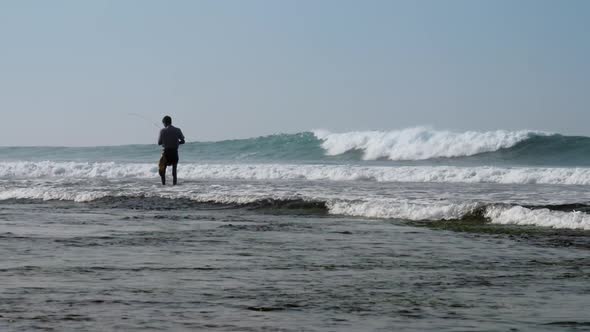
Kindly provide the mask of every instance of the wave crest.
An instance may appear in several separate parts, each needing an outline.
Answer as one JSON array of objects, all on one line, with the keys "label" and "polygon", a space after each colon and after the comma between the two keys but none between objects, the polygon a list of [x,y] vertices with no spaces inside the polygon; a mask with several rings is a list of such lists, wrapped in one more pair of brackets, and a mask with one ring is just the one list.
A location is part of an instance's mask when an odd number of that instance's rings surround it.
[{"label": "wave crest", "polygon": [[370,201],[366,202],[335,202],[328,205],[332,214],[374,218],[399,219],[414,221],[421,221],[458,220],[475,217],[494,224],[529,226],[536,226],[560,229],[590,230],[590,215],[582,211],[557,211],[547,208],[533,209],[520,206],[494,205],[485,205],[478,203],[417,204],[413,203],[393,204],[389,202]]},{"label": "wave crest", "polygon": [[533,135],[539,135],[543,133],[530,131],[511,131],[501,130],[485,132],[470,131],[461,133],[446,131],[438,131],[425,127],[417,127],[384,132],[380,131],[373,131],[338,133],[332,133],[322,130],[315,131],[314,135],[322,141],[321,146],[326,150],[327,154],[333,156],[343,154],[350,151],[359,150],[363,151],[363,160],[387,159],[395,161],[410,160],[424,160],[436,158],[464,157],[509,148],[529,138]]}]

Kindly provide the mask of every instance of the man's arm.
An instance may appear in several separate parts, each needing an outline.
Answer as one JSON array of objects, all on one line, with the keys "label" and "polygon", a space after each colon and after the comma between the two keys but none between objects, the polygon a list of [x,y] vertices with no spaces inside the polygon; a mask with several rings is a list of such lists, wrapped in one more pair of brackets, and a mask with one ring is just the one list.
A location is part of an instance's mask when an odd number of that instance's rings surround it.
[{"label": "man's arm", "polygon": [[163,144],[162,137],[162,129],[159,134],[158,143],[158,145],[162,145]]},{"label": "man's arm", "polygon": [[179,138],[179,144],[185,144],[185,138],[181,130],[179,129],[178,128]]}]

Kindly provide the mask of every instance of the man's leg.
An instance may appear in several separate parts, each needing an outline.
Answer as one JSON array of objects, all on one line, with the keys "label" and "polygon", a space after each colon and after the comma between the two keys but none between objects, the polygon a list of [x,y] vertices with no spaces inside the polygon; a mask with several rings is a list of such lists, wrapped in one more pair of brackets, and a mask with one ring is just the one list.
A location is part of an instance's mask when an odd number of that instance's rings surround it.
[{"label": "man's leg", "polygon": [[165,185],[166,183],[166,166],[164,166],[160,168],[159,172],[161,179],[162,185]]},{"label": "man's leg", "polygon": [[176,162],[175,165],[174,163],[172,167],[173,181],[173,185],[176,185],[177,183],[177,165],[178,165]]},{"label": "man's leg", "polygon": [[163,185],[165,185],[165,180],[166,180],[165,176],[166,174],[167,162],[164,153],[163,153],[159,161],[159,166],[158,164],[159,170],[159,174],[161,178],[162,184]]}]

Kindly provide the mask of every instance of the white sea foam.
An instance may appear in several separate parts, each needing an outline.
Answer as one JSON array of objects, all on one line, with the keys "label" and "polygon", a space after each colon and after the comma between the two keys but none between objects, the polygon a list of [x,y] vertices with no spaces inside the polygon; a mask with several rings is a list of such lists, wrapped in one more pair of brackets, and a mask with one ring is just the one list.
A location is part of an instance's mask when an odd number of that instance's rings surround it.
[{"label": "white sea foam", "polygon": [[[451,220],[459,219],[471,213],[483,205],[478,203],[448,203],[416,204],[408,202],[402,204],[385,200],[377,201],[353,202],[338,201],[327,204],[332,214],[375,218],[390,218],[416,221]],[[547,209],[530,209],[520,206],[509,207],[501,205],[485,206],[484,217],[489,219],[491,223],[535,226],[566,229],[577,229],[590,230],[590,215],[579,211],[570,212],[554,211]]]},{"label": "white sea foam", "polygon": [[410,202],[398,202],[387,200],[374,200],[370,201],[356,201],[351,202],[343,201],[328,202],[329,213],[333,214],[374,218],[393,218],[418,221],[423,220],[443,220],[458,219],[469,213],[473,212],[480,204],[474,203],[468,203],[460,204],[446,203],[418,204]]},{"label": "white sea foam", "polygon": [[61,187],[52,187],[48,185],[38,185],[25,188],[0,188],[0,200],[19,199],[58,200],[66,201],[85,202],[94,201],[108,196],[119,197],[129,196],[158,197],[173,199],[181,198],[201,202],[227,204],[246,204],[269,199],[282,200],[297,199],[311,201],[325,201],[329,214],[372,218],[399,219],[417,221],[452,220],[459,219],[480,209],[484,208],[484,217],[489,219],[491,223],[539,226],[557,228],[590,230],[590,215],[582,212],[570,212],[552,211],[548,209],[529,209],[521,206],[489,205],[479,202],[460,202],[413,200],[403,200],[392,198],[383,198],[375,197],[366,199],[358,198],[338,198],[332,194],[325,196],[318,196],[302,195],[295,192],[282,192],[238,189],[232,190],[227,188],[219,191],[206,189],[202,192],[196,192],[185,187],[181,190],[171,189],[167,190],[153,191],[151,186],[138,189],[131,187],[116,186],[110,189],[98,188],[88,189]]},{"label": "white sea foam", "polygon": [[470,131],[461,133],[446,131],[439,131],[424,127],[417,127],[385,132],[377,131],[334,133],[323,130],[314,131],[315,136],[322,141],[322,146],[328,155],[338,155],[353,150],[363,150],[363,160],[374,160],[383,158],[391,160],[423,160],[432,158],[469,156],[481,153],[494,151],[504,148],[508,148],[528,138],[533,134],[543,134],[538,132],[528,131],[509,131],[501,130],[485,132]]},{"label": "white sea foam", "polygon": [[518,206],[508,208],[504,207],[488,207],[484,216],[490,219],[492,223],[503,224],[527,225],[557,228],[590,230],[590,215],[579,211],[570,212],[552,211],[548,209],[530,209]]},{"label": "white sea foam", "polygon": [[148,164],[132,164],[108,162],[63,162],[44,161],[40,162],[0,162],[0,177],[30,177],[34,178],[45,177],[61,177],[92,178],[105,177],[103,178],[148,177],[153,177],[157,172],[157,166]]},{"label": "white sea foam", "polygon": [[[590,168],[542,168],[520,167],[485,167],[427,166],[394,166],[388,167],[340,165],[299,165],[277,164],[182,164],[179,169],[179,173],[182,178],[195,180],[204,179],[277,180],[292,180],[301,179],[314,181],[319,180],[342,181],[410,182],[461,183],[541,184],[590,185]],[[82,178],[157,178],[157,166],[150,164],[57,162],[45,161],[43,162],[0,162],[0,178],[41,178],[45,177]]]},{"label": "white sea foam", "polygon": [[72,201],[79,202],[87,202],[96,200],[108,196],[110,192],[102,191],[79,191],[63,188],[54,188],[32,187],[30,188],[16,188],[0,190],[0,200],[19,199],[28,199],[43,200],[47,201],[52,200]]},{"label": "white sea foam", "polygon": [[[423,220],[450,220],[459,219],[464,216],[475,211],[481,205],[476,203],[448,204],[414,204],[410,203],[400,204],[384,201],[370,201],[366,202],[336,202],[329,204],[330,213],[334,214],[375,218],[391,218],[418,221]],[[487,206],[483,215],[493,223],[536,226],[566,229],[577,229],[590,230],[590,215],[579,211],[570,212],[552,211],[548,209],[530,209],[519,206],[508,207],[504,206]]]}]

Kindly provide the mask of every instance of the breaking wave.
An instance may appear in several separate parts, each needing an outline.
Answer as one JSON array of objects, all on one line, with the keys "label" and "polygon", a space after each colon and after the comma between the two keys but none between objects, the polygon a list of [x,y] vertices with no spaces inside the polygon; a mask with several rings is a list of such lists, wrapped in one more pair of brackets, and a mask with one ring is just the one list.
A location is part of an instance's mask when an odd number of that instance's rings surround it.
[{"label": "breaking wave", "polygon": [[460,133],[456,133],[448,131],[438,131],[422,127],[418,127],[386,132],[373,131],[340,133],[332,133],[324,131],[317,131],[313,133],[322,141],[321,145],[326,151],[328,155],[340,155],[353,150],[363,151],[362,158],[366,160],[386,159],[391,160],[424,160],[436,158],[445,158],[471,156],[483,153],[495,151],[512,147],[518,143],[541,133],[528,131],[506,131],[502,130],[486,132],[471,131]]},{"label": "breaking wave", "polygon": [[[273,162],[277,163],[292,162],[315,162],[319,163],[332,162],[363,162],[377,160],[381,162],[430,164],[434,163],[482,165],[590,166],[590,138],[586,137],[567,136],[531,131],[510,131],[502,130],[483,132],[472,131],[462,132],[442,131],[421,127],[389,131],[372,131],[336,133],[321,130],[292,134],[281,134],[245,139],[239,139],[214,142],[198,142],[188,143],[181,148],[181,162]],[[152,162],[158,157],[159,148],[154,145],[133,145],[129,146],[77,148],[54,147],[9,147],[0,148],[0,159],[6,161],[37,161],[50,160],[54,161],[117,162]]]},{"label": "breaking wave", "polygon": [[[466,167],[460,166],[380,166],[334,165],[268,164],[182,164],[179,169],[180,175],[183,179],[194,180],[214,179],[259,180],[360,181],[391,182],[478,183],[590,185],[590,168],[493,167],[489,166]],[[101,163],[81,162],[62,162],[45,161],[41,162],[0,162],[0,178],[107,178],[111,179],[126,178],[157,178],[157,166],[153,164],[120,163],[112,162]]]},{"label": "breaking wave", "polygon": [[68,201],[97,204],[103,207],[157,210],[167,209],[190,208],[198,209],[209,206],[255,209],[280,210],[327,214],[356,217],[383,219],[394,219],[412,221],[458,221],[468,218],[496,224],[546,227],[560,229],[590,230],[590,204],[577,204],[567,208],[563,206],[541,206],[531,207],[503,204],[486,204],[479,202],[453,203],[446,202],[438,203],[430,203],[381,199],[365,200],[325,199],[306,197],[252,195],[210,194],[187,195],[153,194],[127,195],[114,195],[106,191],[74,192],[62,189],[33,188],[27,189],[21,188],[1,192],[0,201],[23,200]]}]

